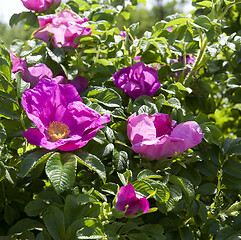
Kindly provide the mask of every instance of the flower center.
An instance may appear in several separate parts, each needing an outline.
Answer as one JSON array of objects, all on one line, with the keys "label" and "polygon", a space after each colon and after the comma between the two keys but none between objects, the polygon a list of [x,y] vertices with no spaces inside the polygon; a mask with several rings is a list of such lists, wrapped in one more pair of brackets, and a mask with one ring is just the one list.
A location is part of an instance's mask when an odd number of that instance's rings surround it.
[{"label": "flower center", "polygon": [[59,139],[63,139],[68,137],[70,132],[69,127],[61,122],[53,121],[54,122],[50,123],[47,131],[48,135],[50,139],[50,140],[55,142],[59,140]]}]

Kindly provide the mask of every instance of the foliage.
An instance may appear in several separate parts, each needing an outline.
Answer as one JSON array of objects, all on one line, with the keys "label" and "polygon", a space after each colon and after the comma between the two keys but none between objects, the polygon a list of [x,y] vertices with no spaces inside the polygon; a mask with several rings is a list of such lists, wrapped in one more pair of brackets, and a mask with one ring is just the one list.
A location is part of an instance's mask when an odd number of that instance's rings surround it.
[{"label": "foliage", "polygon": [[[23,132],[34,126],[27,116],[21,104],[22,92],[30,86],[21,79],[21,73],[11,74],[12,62],[7,48],[1,41],[0,46],[0,210],[0,235],[5,239],[67,240],[86,239],[130,240],[139,239],[163,240],[180,239],[238,239],[241,235],[241,148],[240,113],[241,109],[240,86],[240,53],[241,39],[239,29],[236,24],[240,24],[240,9],[239,2],[219,1],[194,1],[195,9],[192,17],[179,14],[173,14],[158,22],[142,36],[137,36],[139,22],[126,27],[127,37],[121,37],[115,22],[120,15],[128,16],[127,5],[135,6],[144,0],[114,1],[109,4],[105,1],[75,0],[61,5],[55,11],[70,9],[83,17],[87,17],[92,36],[82,36],[77,39],[80,43],[77,48],[55,48],[49,43],[45,43],[34,38],[26,41],[14,40],[9,48],[19,57],[26,58],[29,67],[43,62],[50,68],[55,76],[64,71],[69,81],[80,75],[87,79],[90,87],[80,95],[86,105],[101,114],[109,113],[112,119],[83,147],[74,151],[64,152],[57,149],[49,150],[31,145],[23,137]],[[127,119],[133,113],[139,114],[143,113],[152,114],[157,112],[168,114],[179,123],[193,120],[200,125],[205,135],[201,144],[169,159],[151,161],[134,152],[127,136]],[[141,96],[134,100],[129,98],[114,85],[112,77],[114,73],[125,67],[133,65],[136,56],[140,56],[142,62],[158,70],[158,79],[162,85],[153,97]],[[149,213],[125,217],[124,213],[115,209],[117,195],[121,186],[129,183],[133,185],[137,194],[148,199],[150,206]],[[13,16],[10,21],[12,26],[21,22],[27,28],[36,27],[37,17],[33,12],[26,12]],[[173,59],[187,55],[196,55],[196,62],[190,67],[179,63],[173,64]],[[181,73],[178,79],[174,76],[177,72]],[[189,74],[185,74],[189,67]]]}]

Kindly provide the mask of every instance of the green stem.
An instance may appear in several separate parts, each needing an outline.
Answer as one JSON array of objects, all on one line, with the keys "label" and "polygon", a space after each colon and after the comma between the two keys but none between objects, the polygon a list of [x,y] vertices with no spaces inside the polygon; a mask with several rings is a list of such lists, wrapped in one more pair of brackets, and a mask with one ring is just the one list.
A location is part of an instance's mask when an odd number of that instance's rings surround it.
[{"label": "green stem", "polygon": [[94,59],[94,63],[96,63],[98,61],[100,53],[100,46],[98,45],[96,56],[95,61]]},{"label": "green stem", "polygon": [[218,201],[221,190],[221,186],[222,180],[223,170],[221,165],[221,167],[218,175],[217,190],[217,191],[215,195],[214,200],[213,206],[214,210],[217,209],[218,205]]},{"label": "green stem", "polygon": [[237,4],[241,3],[241,0],[237,0],[239,1],[236,1],[227,5],[223,12],[218,19],[218,20],[222,20],[225,15],[226,15],[228,10],[236,4]]},{"label": "green stem", "polygon": [[193,76],[196,72],[201,66],[202,61],[204,57],[205,52],[207,45],[208,42],[206,36],[204,38],[202,32],[200,32],[200,38],[199,42],[200,48],[198,52],[196,60],[191,70],[187,76],[184,80],[183,84],[187,86],[188,85],[190,84],[193,78]]}]

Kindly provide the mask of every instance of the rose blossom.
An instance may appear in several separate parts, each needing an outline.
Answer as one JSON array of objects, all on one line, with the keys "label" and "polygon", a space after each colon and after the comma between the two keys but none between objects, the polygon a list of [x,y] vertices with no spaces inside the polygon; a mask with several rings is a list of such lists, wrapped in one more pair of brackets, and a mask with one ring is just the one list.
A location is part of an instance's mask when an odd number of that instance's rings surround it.
[{"label": "rose blossom", "polygon": [[80,16],[73,12],[68,10],[63,11],[56,14],[52,14],[43,16],[38,16],[39,23],[41,28],[35,32],[33,36],[38,39],[42,40],[46,42],[50,39],[52,40],[55,47],[70,46],[76,48],[80,43],[74,43],[75,38],[82,35],[91,35],[91,29],[82,26],[82,24],[89,20],[86,18],[82,19]]},{"label": "rose blossom", "polygon": [[162,157],[172,157],[177,151],[180,154],[186,150],[200,144],[204,135],[199,125],[194,121],[190,121],[178,124],[176,124],[176,121],[172,120],[169,115],[160,113],[156,113],[152,115],[148,115],[144,113],[139,115],[137,117],[135,113],[129,117],[127,124],[127,134],[132,146],[133,151],[137,153],[141,154],[152,160],[156,159],[160,159]]},{"label": "rose blossom", "polygon": [[66,85],[58,84],[54,81],[42,78],[34,89],[28,89],[24,91],[22,99],[22,104],[29,119],[33,121],[38,129],[29,129],[22,134],[30,144],[43,147],[47,149],[55,149],[57,148],[63,151],[69,151],[77,149],[87,144],[89,140],[93,138],[98,130],[104,127],[102,124],[110,121],[110,115],[106,114],[102,116],[97,112],[84,105],[77,91],[73,86],[68,84]]},{"label": "rose blossom", "polygon": [[115,85],[122,90],[130,97],[134,99],[135,99],[142,95],[147,95],[151,97],[152,97],[155,92],[159,89],[161,84],[158,80],[158,73],[154,68],[146,66],[142,62],[138,62],[131,66],[122,69],[118,72],[113,75],[113,80]]},{"label": "rose blossom", "polygon": [[57,7],[59,5],[60,1],[61,0],[21,0],[23,4],[27,9],[32,10],[36,12],[44,12],[51,8],[52,6]]},{"label": "rose blossom", "polygon": [[[136,214],[141,208],[143,212],[143,213],[147,213],[149,210],[150,209],[148,200],[145,198],[136,195],[135,190],[132,184],[127,184],[129,185],[123,186],[121,187],[118,194],[117,198],[116,209],[122,211],[126,211],[124,216],[128,216]],[[126,208],[126,207],[128,204],[127,211]]]}]

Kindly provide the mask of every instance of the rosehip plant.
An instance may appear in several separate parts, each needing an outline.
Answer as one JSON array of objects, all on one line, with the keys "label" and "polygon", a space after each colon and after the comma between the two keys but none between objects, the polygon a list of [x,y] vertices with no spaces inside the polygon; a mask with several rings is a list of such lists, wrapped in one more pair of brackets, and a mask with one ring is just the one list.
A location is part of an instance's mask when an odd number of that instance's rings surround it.
[{"label": "rosehip plant", "polygon": [[20,23],[26,28],[35,29],[29,41],[14,40],[8,50],[2,41],[0,45],[0,235],[2,239],[65,240],[89,239],[118,240],[185,240],[189,239],[204,240],[239,239],[241,235],[241,119],[240,114],[241,106],[240,49],[241,45],[240,28],[240,10],[239,1],[193,1],[194,10],[188,15],[174,14],[158,22],[141,37],[137,37],[139,22],[121,28],[116,28],[116,18],[121,15],[128,19],[128,6],[136,7],[137,3],[146,3],[142,0],[132,1],[98,1],[80,0],[63,2],[57,1],[22,1],[27,10],[10,18],[10,26]]}]

